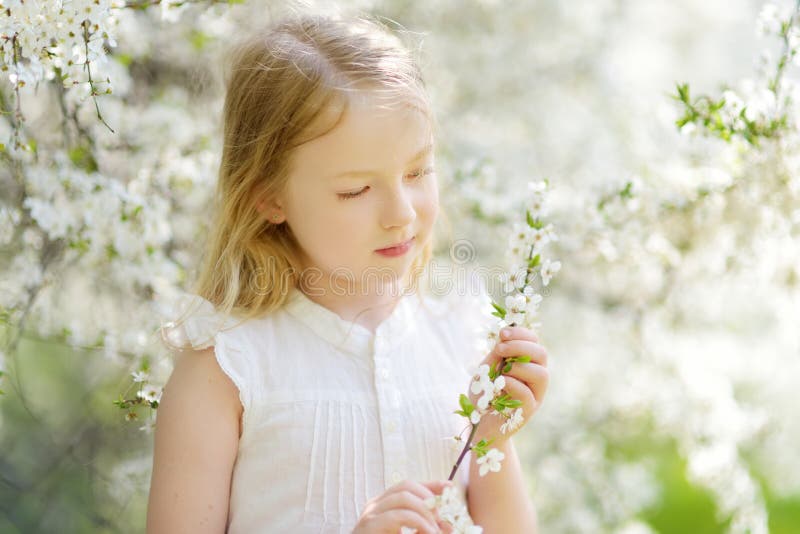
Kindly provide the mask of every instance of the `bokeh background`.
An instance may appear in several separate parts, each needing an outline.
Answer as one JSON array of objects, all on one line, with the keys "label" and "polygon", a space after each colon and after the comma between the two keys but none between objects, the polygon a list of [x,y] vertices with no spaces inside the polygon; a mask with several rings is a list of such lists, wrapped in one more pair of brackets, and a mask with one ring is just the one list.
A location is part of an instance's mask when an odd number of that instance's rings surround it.
[{"label": "bokeh background", "polygon": [[[551,355],[551,386],[541,411],[515,438],[543,532],[800,533],[800,392],[800,148],[797,76],[800,16],[796,2],[740,0],[621,0],[293,2],[77,1],[39,5],[4,0],[0,139],[0,532],[143,532],[157,400],[171,367],[156,332],[172,300],[190,285],[205,230],[220,150],[221,54],[236,35],[297,10],[360,12],[379,16],[417,52],[440,124],[437,164],[448,220],[441,226],[437,260],[475,267],[500,265],[526,182],[549,180],[550,219],[559,235],[550,252],[563,266],[545,293],[540,334]],[[453,255],[453,243],[469,243],[468,255]]]}]

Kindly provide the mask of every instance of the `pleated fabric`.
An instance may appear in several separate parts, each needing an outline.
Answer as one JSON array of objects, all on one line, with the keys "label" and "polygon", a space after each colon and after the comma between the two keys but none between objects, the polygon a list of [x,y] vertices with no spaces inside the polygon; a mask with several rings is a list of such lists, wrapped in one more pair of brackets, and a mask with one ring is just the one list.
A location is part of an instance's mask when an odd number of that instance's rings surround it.
[{"label": "pleated fabric", "polygon": [[[243,409],[243,429],[233,474],[227,532],[234,534],[271,533],[350,534],[368,500],[405,479],[419,481],[446,480],[462,448],[453,440],[453,436],[469,437],[468,421],[457,414],[459,394],[468,392],[469,370],[485,356],[479,350],[480,317],[477,299],[406,295],[373,333],[361,325],[346,321],[334,312],[312,301],[303,292],[293,290],[284,308],[271,314],[209,333],[207,325],[220,323],[200,315],[185,322],[185,334],[194,347],[214,345],[218,364],[238,388]],[[470,457],[466,455],[455,481],[465,499]]]}]

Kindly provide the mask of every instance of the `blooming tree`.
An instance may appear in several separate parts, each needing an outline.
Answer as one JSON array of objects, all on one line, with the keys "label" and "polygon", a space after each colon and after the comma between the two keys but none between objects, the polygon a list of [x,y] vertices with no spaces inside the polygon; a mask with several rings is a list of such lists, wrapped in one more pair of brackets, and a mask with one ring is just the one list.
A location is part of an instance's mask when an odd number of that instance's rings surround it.
[{"label": "blooming tree", "polygon": [[[800,464],[794,451],[800,438],[800,422],[792,415],[800,369],[797,362],[799,182],[797,52],[800,23],[795,2],[767,2],[757,21],[765,40],[755,76],[713,91],[699,91],[694,82],[678,84],[670,100],[658,94],[679,62],[666,47],[686,40],[703,47],[700,37],[747,11],[744,1],[675,2],[666,14],[644,3],[587,0],[579,4],[518,3],[488,10],[488,0],[471,11],[454,2],[359,4],[415,28],[426,28],[427,77],[443,123],[443,198],[457,228],[471,237],[487,264],[502,255],[515,197],[531,175],[560,176],[548,202],[561,239],[552,246],[570,265],[562,271],[545,257],[537,267],[548,302],[546,331],[554,376],[548,404],[517,442],[536,487],[531,487],[543,531],[648,531],[641,514],[659,500],[657,468],[652,457],[620,454],[627,443],[659,437],[676,442],[691,481],[711,491],[719,516],[731,532],[765,532],[769,521],[763,487],[779,497],[800,494]],[[148,431],[170,363],[158,339],[159,312],[190,280],[206,222],[201,216],[211,194],[218,157],[218,119],[203,110],[220,108],[221,88],[214,65],[227,36],[265,22],[263,3],[69,1],[40,3],[3,0],[0,144],[0,321],[0,391],[24,401],[24,378],[17,371],[21,339],[35,337],[64,343],[114,367],[129,378],[116,400],[123,416]],[[148,461],[123,460],[108,473],[120,502],[137,491],[117,482],[149,468]],[[486,400],[468,414],[472,424],[490,404],[502,375],[476,368],[476,388]],[[524,292],[500,304],[509,323],[539,298]],[[486,443],[480,469],[486,473],[503,465]],[[647,28],[674,28],[663,40],[647,34]],[[714,55],[716,65],[736,59],[727,49]],[[277,16],[289,4],[269,5],[268,15]],[[516,424],[514,408],[506,404],[509,427]],[[452,506],[453,525],[464,514]],[[508,63],[529,65],[531,69],[508,69]],[[519,282],[511,270],[508,285]],[[497,162],[483,156],[504,154]]]}]

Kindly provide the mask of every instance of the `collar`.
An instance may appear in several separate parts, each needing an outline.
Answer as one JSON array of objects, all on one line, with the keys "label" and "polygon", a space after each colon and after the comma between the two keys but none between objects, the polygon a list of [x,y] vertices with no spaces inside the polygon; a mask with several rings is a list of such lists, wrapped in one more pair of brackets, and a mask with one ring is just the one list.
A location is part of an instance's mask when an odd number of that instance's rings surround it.
[{"label": "collar", "polygon": [[333,311],[312,300],[296,287],[291,289],[284,308],[290,314],[331,344],[359,357],[371,357],[374,342],[380,340],[375,348],[382,350],[394,346],[415,329],[415,317],[422,302],[416,293],[401,295],[392,312],[377,326],[374,336],[369,329],[357,323],[346,320]]}]

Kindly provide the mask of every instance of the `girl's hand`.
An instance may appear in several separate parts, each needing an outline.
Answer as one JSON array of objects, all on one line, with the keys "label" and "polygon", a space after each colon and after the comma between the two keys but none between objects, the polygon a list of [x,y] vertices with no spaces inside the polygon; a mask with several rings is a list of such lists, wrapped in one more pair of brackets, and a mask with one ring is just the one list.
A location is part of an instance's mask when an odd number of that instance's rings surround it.
[{"label": "girl's hand", "polygon": [[418,534],[430,534],[449,533],[453,531],[446,522],[440,521],[436,510],[429,509],[424,502],[428,498],[441,494],[445,487],[454,485],[451,481],[434,481],[421,483],[409,480],[405,480],[389,488],[382,494],[368,501],[354,529],[352,534],[399,534],[402,526],[417,530]]},{"label": "girl's hand", "polygon": [[[473,442],[477,443],[482,439],[495,439],[488,448],[498,447],[505,443],[512,435],[526,424],[541,405],[549,383],[549,372],[547,368],[547,352],[544,346],[539,343],[539,339],[531,329],[517,326],[501,329],[501,340],[481,363],[493,367],[500,359],[515,356],[530,356],[532,362],[526,363],[514,362],[509,372],[504,374],[505,384],[503,391],[515,399],[522,401],[521,407],[523,420],[517,429],[501,433],[501,426],[508,420],[501,415],[492,414],[491,406],[486,414],[481,417]],[[482,394],[474,394],[469,390],[470,401],[475,407]],[[514,413],[517,408],[509,409],[509,413]],[[503,334],[508,329],[508,335]]]}]

